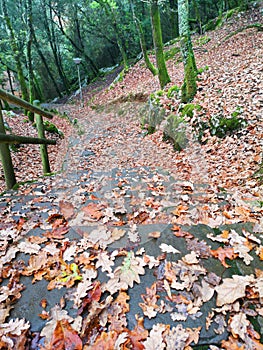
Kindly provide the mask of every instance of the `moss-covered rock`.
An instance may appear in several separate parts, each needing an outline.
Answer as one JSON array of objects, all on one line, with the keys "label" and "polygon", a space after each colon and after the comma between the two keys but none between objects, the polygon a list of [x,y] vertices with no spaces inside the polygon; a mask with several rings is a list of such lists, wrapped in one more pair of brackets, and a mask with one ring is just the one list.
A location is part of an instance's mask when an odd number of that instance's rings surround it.
[{"label": "moss-covered rock", "polygon": [[166,120],[166,124],[164,128],[164,140],[166,140],[170,141],[173,145],[175,150],[180,151],[186,147],[188,142],[188,140],[186,134],[186,123],[183,117],[182,116],[174,115],[171,114]]},{"label": "moss-covered rock", "polygon": [[146,129],[148,134],[151,134],[155,132],[158,125],[160,125],[163,120],[164,120],[165,116],[165,110],[158,105],[158,102],[156,102],[155,98],[150,98],[148,103],[141,111],[141,128]]}]

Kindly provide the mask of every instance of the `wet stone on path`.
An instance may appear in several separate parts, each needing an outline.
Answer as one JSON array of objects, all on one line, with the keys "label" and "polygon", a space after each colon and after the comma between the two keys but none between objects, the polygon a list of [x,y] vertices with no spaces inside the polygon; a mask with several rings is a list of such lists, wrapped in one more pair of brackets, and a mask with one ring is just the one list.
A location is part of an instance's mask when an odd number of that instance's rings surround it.
[{"label": "wet stone on path", "polygon": [[[81,280],[75,279],[69,288],[63,279],[87,273],[87,268],[78,262],[85,257],[89,262],[88,269],[95,268],[97,276],[92,279],[93,284],[98,281],[103,291],[101,301],[111,294],[114,300],[122,288],[127,291],[129,310],[126,315],[126,327],[131,330],[135,328],[139,317],[144,317],[144,327],[149,330],[156,324],[170,325],[171,328],[180,325],[200,332],[198,344],[218,344],[228,337],[227,324],[229,313],[221,313],[217,305],[217,294],[215,290],[222,280],[234,276],[255,275],[255,269],[262,267],[262,262],[254,251],[248,253],[252,260],[247,265],[242,256],[223,260],[229,267],[225,267],[219,259],[211,255],[211,250],[217,251],[222,245],[220,238],[225,231],[244,240],[246,235],[253,234],[253,224],[240,222],[214,227],[204,224],[181,224],[177,221],[191,209],[191,214],[198,212],[211,196],[209,187],[201,184],[193,184],[176,180],[165,171],[142,168],[133,169],[91,172],[87,171],[63,174],[55,178],[56,186],[50,190],[43,184],[32,184],[32,192],[23,197],[6,196],[1,199],[1,210],[11,212],[17,222],[22,217],[27,220],[28,231],[24,237],[14,242],[14,258],[10,263],[15,268],[26,271],[31,270],[32,274],[23,273],[19,281],[22,285],[21,296],[13,305],[9,318],[24,318],[31,323],[31,332],[40,332],[47,323],[46,317],[39,317],[50,313],[56,305],[63,305],[63,310],[74,319],[78,316],[79,310],[73,299]],[[228,196],[219,194],[213,195],[213,201],[220,211],[227,204]],[[125,269],[134,264],[136,277],[131,281],[125,277]],[[43,254],[43,259],[50,258],[50,264],[41,266],[42,261],[37,261],[38,254]],[[102,255],[107,254],[108,266],[97,264]],[[256,316],[255,321],[259,328],[262,323],[262,317]],[[6,277],[2,282],[2,286],[6,286],[10,281]],[[263,244],[262,236],[258,237],[257,245]],[[80,265],[76,273],[69,268]],[[44,309],[41,303],[44,299],[48,302]],[[127,287],[119,287],[121,281]],[[52,256],[56,257],[57,261],[52,261]],[[206,288],[211,295],[207,297]],[[73,252],[66,253],[71,247]],[[7,247],[8,255],[12,251]],[[251,303],[250,299],[243,302]]]}]

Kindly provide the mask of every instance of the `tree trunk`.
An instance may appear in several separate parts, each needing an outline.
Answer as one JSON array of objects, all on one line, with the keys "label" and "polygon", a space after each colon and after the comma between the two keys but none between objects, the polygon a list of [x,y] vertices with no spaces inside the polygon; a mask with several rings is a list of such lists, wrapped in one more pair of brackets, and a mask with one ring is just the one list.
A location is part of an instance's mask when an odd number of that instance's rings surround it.
[{"label": "tree trunk", "polygon": [[183,60],[184,68],[184,81],[181,90],[181,100],[184,104],[192,100],[196,93],[197,89],[196,79],[197,75],[197,69],[193,50],[192,45],[188,20],[189,14],[188,0],[178,0],[179,29],[179,33],[181,38],[180,44],[181,46],[181,52]]},{"label": "tree trunk", "polygon": [[[28,0],[27,3],[27,63],[28,71],[29,91],[29,102],[32,104],[35,99],[34,92],[34,78],[32,62],[32,37],[33,39],[32,30],[32,0]],[[30,112],[29,111],[28,116],[29,120],[33,122],[34,120],[34,113]]]},{"label": "tree trunk", "polygon": [[[55,62],[58,72],[60,78],[63,83],[64,89],[68,95],[70,91],[69,82],[64,72],[59,52],[58,47],[58,45],[56,41],[56,37],[54,33],[54,24],[52,20],[52,14],[51,1],[49,1],[49,19],[47,16],[47,6],[46,1],[43,1],[42,6],[43,4],[43,14],[45,26],[45,28],[50,46],[54,57]],[[49,25],[50,22],[50,27]]]},{"label": "tree trunk", "polygon": [[47,73],[51,80],[59,97],[62,97],[62,95],[54,77],[51,71],[44,55],[45,54],[43,54],[38,41],[35,34],[34,29],[33,31],[33,39],[34,45],[36,49],[38,54],[42,61],[46,69]]},{"label": "tree trunk", "polygon": [[130,3],[133,15],[134,20],[139,36],[140,44],[144,59],[146,66],[151,72],[154,76],[157,75],[158,71],[157,70],[152,63],[149,58],[147,51],[145,38],[142,26],[138,18],[136,17],[134,9],[134,5],[132,0],[130,0]]},{"label": "tree trunk", "polygon": [[155,53],[158,71],[158,74],[159,82],[162,90],[170,81],[170,78],[167,71],[164,55],[163,50],[162,32],[161,27],[160,14],[158,4],[158,0],[152,0],[150,4],[152,30]]},{"label": "tree trunk", "polygon": [[58,23],[55,23],[58,25],[61,32],[65,37],[72,45],[75,49],[77,53],[85,59],[86,63],[89,63],[92,71],[95,76],[98,74],[99,70],[96,64],[87,54],[84,49],[83,44],[81,44],[81,47],[70,37],[64,29],[63,25],[63,21],[61,17],[61,15],[56,9],[52,8],[55,13],[57,17]]},{"label": "tree trunk", "polygon": [[6,26],[10,41],[11,48],[13,53],[16,64],[16,67],[18,76],[18,80],[20,85],[22,96],[23,99],[27,101],[29,100],[29,96],[25,79],[23,71],[22,64],[20,59],[21,53],[18,48],[16,41],[15,35],[9,15],[7,9],[6,2],[7,1],[3,0],[1,1],[2,5],[3,15]]},{"label": "tree trunk", "polygon": [[[10,152],[8,144],[0,144],[0,153],[2,164],[3,167],[5,180],[7,189],[11,189],[16,183],[16,180]],[[0,132],[5,135],[5,130],[1,107],[0,109]]]}]

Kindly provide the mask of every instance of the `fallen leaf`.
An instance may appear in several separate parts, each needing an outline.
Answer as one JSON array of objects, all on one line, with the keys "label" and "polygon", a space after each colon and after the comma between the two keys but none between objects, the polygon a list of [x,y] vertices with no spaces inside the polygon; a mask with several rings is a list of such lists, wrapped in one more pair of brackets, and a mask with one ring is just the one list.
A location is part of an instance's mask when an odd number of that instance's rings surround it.
[{"label": "fallen leaf", "polygon": [[231,317],[229,324],[229,327],[232,334],[235,339],[238,335],[244,342],[246,337],[248,328],[250,324],[246,316],[243,312],[241,312]]},{"label": "fallen leaf", "polygon": [[51,350],[55,349],[58,350],[72,349],[77,350],[82,350],[83,346],[82,347],[82,342],[79,336],[78,335],[77,331],[72,328],[69,323],[68,320],[63,319],[63,320],[58,320],[50,343],[46,346]]},{"label": "fallen leaf", "polygon": [[162,243],[160,246],[160,248],[162,251],[163,252],[176,254],[180,253],[180,251],[176,249],[173,246],[169,245],[165,244],[167,243]]},{"label": "fallen leaf", "polygon": [[100,204],[94,203],[89,203],[88,205],[82,208],[82,211],[93,221],[97,221],[101,219],[104,215],[102,211],[105,207],[105,206]]},{"label": "fallen leaf", "polygon": [[153,326],[148,337],[147,338],[143,343],[145,350],[157,350],[155,349],[161,350],[166,348],[166,345],[163,338],[163,333],[166,329],[166,326],[161,324],[155,324],[157,325],[153,325]]},{"label": "fallen leaf", "polygon": [[222,305],[234,303],[236,300],[245,296],[245,292],[246,286],[255,281],[253,276],[245,276],[233,275],[233,277],[231,278],[227,278],[223,280],[223,283],[218,286],[214,287],[217,293],[217,297],[216,304],[218,306],[222,306]]},{"label": "fallen leaf", "polygon": [[114,272],[114,276],[118,278],[120,283],[126,284],[127,288],[129,287],[133,287],[134,282],[140,283],[140,279],[139,275],[145,273],[145,271],[143,267],[145,265],[144,260],[138,257],[135,257],[133,252],[129,252],[123,262],[122,266],[116,268]]},{"label": "fallen leaf", "polygon": [[224,267],[229,268],[230,266],[225,261],[226,257],[227,258],[231,260],[235,259],[238,255],[235,253],[233,248],[231,247],[223,247],[225,248],[219,247],[218,249],[214,250],[210,250],[211,253],[214,257],[219,259]]},{"label": "fallen leaf", "polygon": [[64,201],[59,201],[59,207],[62,214],[65,218],[67,220],[71,219],[74,215],[74,207],[70,202]]},{"label": "fallen leaf", "polygon": [[159,238],[161,236],[161,232],[159,231],[153,231],[155,232],[150,232],[148,235],[148,237],[153,238]]}]

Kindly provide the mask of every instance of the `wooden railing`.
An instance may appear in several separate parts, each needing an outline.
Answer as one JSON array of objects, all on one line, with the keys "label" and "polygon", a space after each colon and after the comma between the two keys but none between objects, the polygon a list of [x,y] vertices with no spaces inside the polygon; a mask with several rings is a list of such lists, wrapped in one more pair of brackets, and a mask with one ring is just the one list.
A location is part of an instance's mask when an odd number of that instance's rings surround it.
[{"label": "wooden railing", "polygon": [[0,107],[0,154],[3,167],[4,175],[7,189],[11,189],[16,183],[16,179],[10,151],[9,144],[40,144],[40,151],[42,162],[43,169],[43,173],[51,173],[50,166],[48,157],[47,146],[49,144],[56,144],[56,140],[49,140],[45,138],[45,134],[43,122],[43,116],[49,119],[53,119],[53,115],[49,112],[43,110],[35,105],[33,105],[1,89],[0,90],[0,99],[20,107],[33,113],[35,113],[35,119],[38,132],[38,138],[13,135],[6,134],[1,106]]}]

